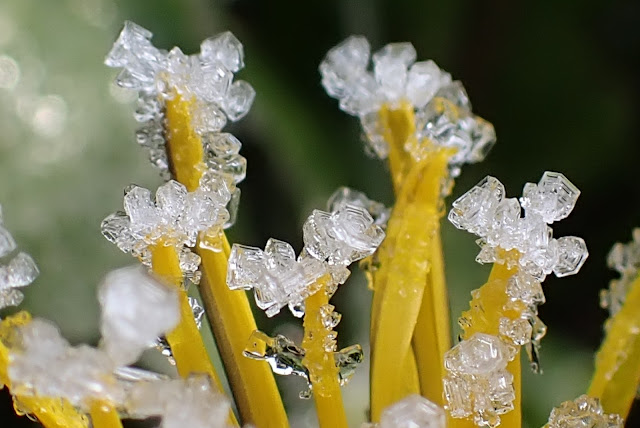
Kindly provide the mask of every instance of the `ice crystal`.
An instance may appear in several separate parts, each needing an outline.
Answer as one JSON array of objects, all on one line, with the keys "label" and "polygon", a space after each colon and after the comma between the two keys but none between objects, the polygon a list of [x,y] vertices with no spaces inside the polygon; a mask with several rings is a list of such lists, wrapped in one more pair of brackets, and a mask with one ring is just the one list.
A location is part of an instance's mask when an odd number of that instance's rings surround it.
[{"label": "ice crystal", "polygon": [[233,81],[233,74],[244,67],[243,46],[231,32],[225,32],[202,42],[200,53],[186,56],[177,46],[168,52],[158,49],[151,44],[152,33],[128,20],[105,61],[106,65],[122,69],[116,80],[117,85],[139,91],[139,96],[135,116],[136,120],[142,124],[136,133],[138,143],[147,148],[152,164],[157,167],[165,178],[169,178],[169,162],[166,150],[165,105],[167,100],[177,95],[190,104],[191,125],[202,140],[206,164],[212,169],[229,174],[235,184],[245,178],[246,159],[237,153],[221,153],[217,150],[216,141],[230,138],[228,134],[220,132],[228,120],[237,121],[247,114],[255,96],[253,88],[245,81]]},{"label": "ice crystal", "polygon": [[[526,183],[520,203],[514,198],[505,198],[505,189],[501,182],[490,175],[455,201],[449,215],[449,219],[457,228],[466,230],[477,235],[481,238],[478,242],[482,249],[476,260],[481,263],[508,263],[500,256],[501,250],[517,250],[519,254],[518,262],[521,269],[539,281],[552,272],[559,277],[570,275],[577,273],[588,256],[586,245],[581,238],[571,236],[557,239],[552,237],[552,229],[547,225],[566,217],[572,211],[578,196],[579,192],[562,174],[546,171],[538,184]],[[525,209],[525,215],[521,216],[521,208]]]},{"label": "ice crystal", "polygon": [[552,410],[548,423],[548,428],[621,428],[625,425],[623,420],[618,414],[605,414],[601,405],[599,399],[583,395],[572,401],[566,401]]},{"label": "ice crystal", "polygon": [[179,253],[181,269],[187,278],[193,282],[198,282],[200,274],[197,270],[201,259],[187,248],[195,246],[197,238],[207,241],[217,239],[230,216],[226,207],[232,196],[232,188],[225,176],[213,171],[208,171],[203,174],[198,189],[189,193],[181,183],[171,180],[157,189],[154,201],[149,190],[138,186],[131,186],[126,193],[124,199],[124,212],[117,212],[104,219],[101,225],[102,234],[124,252],[130,253],[141,260],[145,265],[150,266],[152,247],[159,245],[176,247]]},{"label": "ice crystal", "polygon": [[445,366],[447,373],[444,379],[444,393],[447,402],[446,407],[453,418],[465,418],[473,415],[475,425],[494,427],[500,424],[500,415],[512,411],[515,394],[513,383],[513,376],[506,369],[507,363],[513,359],[516,353],[515,348],[506,344],[496,336],[480,333],[476,333],[470,338],[459,343],[445,354]]},{"label": "ice crystal", "polygon": [[611,317],[615,315],[622,307],[625,301],[631,285],[637,279],[640,266],[640,228],[635,228],[632,233],[632,241],[626,244],[616,243],[608,254],[607,263],[610,268],[616,271],[620,274],[620,278],[616,279],[610,281],[609,288],[601,291],[600,298],[601,306],[609,311]]},{"label": "ice crystal", "polygon": [[379,423],[375,424],[364,424],[362,428],[446,428],[446,420],[444,410],[434,403],[419,395],[414,394],[408,396],[388,407],[382,412]]},{"label": "ice crystal", "polygon": [[303,305],[304,299],[313,294],[319,289],[318,280],[326,274],[331,274],[332,281],[331,290],[335,290],[336,286],[345,282],[350,273],[347,267],[353,262],[371,255],[384,239],[384,231],[375,222],[366,209],[343,201],[332,205],[336,211],[329,212],[314,210],[303,226],[305,247],[297,259],[293,247],[288,243],[272,238],[267,243],[264,250],[254,247],[234,244],[230,253],[227,275],[227,284],[231,290],[245,289],[253,289],[257,305],[271,317],[278,313],[282,307],[287,306],[295,316],[301,317],[304,313]]},{"label": "ice crystal", "polygon": [[126,404],[127,411],[136,418],[144,418],[154,416],[160,416],[162,421],[159,428],[224,428],[228,427],[227,421],[230,410],[230,404],[224,396],[216,391],[208,377],[203,375],[193,375],[185,379],[144,382],[139,382],[132,386]]},{"label": "ice crystal", "polygon": [[[32,283],[40,273],[33,259],[27,253],[19,252],[6,263],[0,266],[0,309],[10,306],[18,306],[22,301],[24,296],[18,288],[24,287]],[[5,227],[3,223],[2,212],[0,206],[0,258],[7,258],[15,251],[17,247],[14,239],[10,232]]]},{"label": "ice crystal", "polygon": [[[381,159],[387,158],[389,151],[389,142],[385,140],[383,128],[378,113],[384,105],[396,110],[404,101],[412,106],[416,120],[415,134],[407,141],[405,150],[418,159],[428,154],[434,146],[456,148],[456,153],[450,160],[451,172],[454,177],[458,175],[461,164],[482,161],[495,142],[495,133],[492,125],[471,113],[471,107],[466,93],[460,82],[451,80],[449,73],[443,72],[432,60],[416,62],[416,51],[410,43],[390,43],[371,56],[368,40],[361,36],[351,36],[329,51],[319,67],[323,85],[328,94],[340,101],[340,108],[347,113],[359,117],[369,148]],[[373,69],[368,70],[370,55]]]}]

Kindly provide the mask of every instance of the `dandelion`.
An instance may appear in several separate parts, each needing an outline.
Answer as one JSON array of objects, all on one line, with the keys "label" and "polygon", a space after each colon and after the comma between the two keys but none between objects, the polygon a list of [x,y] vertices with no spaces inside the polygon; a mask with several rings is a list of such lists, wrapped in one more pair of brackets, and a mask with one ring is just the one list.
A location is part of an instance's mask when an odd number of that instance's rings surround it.
[{"label": "dandelion", "polygon": [[[577,274],[589,255],[583,238],[572,236],[555,237],[550,225],[570,215],[581,192],[562,173],[546,171],[538,182],[525,184],[521,198],[506,198],[506,188],[490,175],[452,203],[447,218],[456,227],[476,235],[480,249],[476,262],[494,265],[486,283],[472,293],[469,309],[461,315],[459,342],[452,342],[440,229],[454,181],[464,164],[482,161],[497,139],[492,125],[474,114],[463,86],[431,61],[419,61],[411,43],[391,43],[372,54],[367,39],[353,35],[329,51],[319,66],[323,86],[343,111],[360,119],[367,150],[388,164],[396,200],[389,208],[354,189],[340,188],[330,197],[326,208],[312,211],[302,227],[304,245],[298,255],[291,244],[271,237],[262,248],[228,242],[225,232],[235,221],[248,162],[240,153],[242,143],[224,127],[246,115],[256,94],[250,84],[234,77],[245,66],[243,46],[229,31],[203,41],[198,54],[186,55],[177,47],[165,52],[151,44],[151,32],[127,21],[105,62],[120,70],[115,83],[138,93],[136,139],[166,182],[153,191],[133,184],[125,189],[123,209],[106,217],[100,227],[105,238],[140,264],[111,272],[103,281],[97,294],[102,310],[99,346],[70,345],[52,323],[21,311],[0,321],[0,384],[11,389],[17,413],[31,415],[47,427],[121,428],[123,418],[160,417],[160,427],[285,427],[290,425],[273,374],[299,376],[308,383],[299,398],[313,399],[320,428],[348,427],[341,391],[365,358],[371,358],[369,428],[421,427],[430,428],[521,426],[521,350],[524,346],[533,371],[540,372],[538,351],[547,328],[538,315],[538,306],[546,302],[542,282],[552,273],[559,277]],[[552,409],[547,427],[622,427],[640,382],[638,232],[631,244],[614,246],[607,262],[622,275],[602,295],[602,303],[611,313],[591,384],[586,394]],[[330,302],[336,290],[348,281],[355,261],[365,271],[373,295],[369,356],[358,343],[338,349],[336,328],[343,317]],[[32,282],[39,271],[27,253],[19,253],[0,268],[0,307],[20,304],[20,288]],[[268,317],[276,317],[285,307],[303,322],[304,335],[300,344],[281,333],[272,337],[257,328],[246,290]],[[232,392],[227,395],[199,331],[203,312],[211,325]],[[155,347],[177,367],[178,379],[134,367],[143,351]],[[11,235],[0,223],[0,257],[7,257],[17,246]],[[204,305],[187,295],[188,287],[198,287]]]}]

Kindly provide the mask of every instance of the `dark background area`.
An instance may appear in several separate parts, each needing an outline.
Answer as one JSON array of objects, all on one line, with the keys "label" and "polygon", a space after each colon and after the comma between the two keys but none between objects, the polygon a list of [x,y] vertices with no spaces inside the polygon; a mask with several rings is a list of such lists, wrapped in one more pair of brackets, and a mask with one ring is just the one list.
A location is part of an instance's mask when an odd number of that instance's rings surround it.
[{"label": "dark background area", "polygon": [[[133,141],[131,105],[115,103],[106,91],[114,73],[99,65],[126,18],[152,30],[156,47],[180,46],[187,54],[198,50],[201,39],[228,29],[244,43],[246,68],[238,75],[252,84],[258,93],[251,114],[230,128],[240,139],[250,168],[244,181],[239,222],[229,233],[231,241],[263,247],[269,236],[285,240],[301,249],[301,224],[313,208],[322,206],[335,188],[344,184],[356,188],[389,205],[392,199],[386,166],[364,154],[357,120],[343,113],[321,87],[317,68],[326,51],[350,34],[365,34],[375,50],[392,41],[412,41],[420,59],[432,59],[465,85],[476,113],[494,124],[499,141],[484,163],[464,167],[449,203],[489,173],[504,182],[509,196],[519,196],[525,181],[537,182],[544,170],[561,171],[583,192],[572,216],[554,226],[555,236],[578,235],[586,240],[591,255],[579,275],[559,280],[550,276],[545,283],[547,303],[540,308],[540,316],[550,329],[542,350],[544,376],[524,378],[525,426],[541,426],[553,406],[586,390],[594,354],[600,344],[606,312],[599,308],[598,293],[615,274],[606,268],[605,256],[615,241],[629,242],[640,212],[638,184],[640,89],[640,1],[556,1],[522,2],[461,0],[442,2],[400,0],[299,2],[273,1],[92,1],[104,18],[98,25],[77,12],[81,1],[66,1],[56,10],[37,1],[0,4],[0,11],[36,42],[34,50],[48,67],[40,90],[66,96],[70,133],[81,110],[95,117],[96,126],[82,135],[85,146],[43,172],[20,153],[46,137],[32,135],[27,122],[10,119],[20,113],[16,89],[0,91],[0,112],[6,112],[0,137],[1,195],[6,219],[20,246],[31,252],[41,264],[46,291],[28,290],[25,306],[35,314],[55,319],[73,342],[97,340],[97,319],[93,288],[108,269],[130,261],[98,236],[97,224],[110,212],[121,208],[121,188],[133,181],[153,188],[157,180]],[[473,262],[476,251],[472,236],[446,226],[444,236],[453,316],[467,305],[469,291],[481,285],[488,271]],[[345,345],[367,338],[368,292],[357,274],[355,280],[337,293],[336,306],[344,314],[339,340]],[[29,61],[19,62],[25,48],[18,39],[0,45],[0,53],[14,56],[27,76]],[[27,420],[0,413],[1,427],[27,426]],[[285,315],[269,321],[257,315],[266,332],[277,331]],[[74,97],[74,91],[85,91],[93,84],[98,90],[84,103]],[[65,86],[59,76],[78,76],[80,84]],[[626,426],[640,426],[639,417],[633,416]],[[65,188],[77,193],[54,193]],[[295,414],[296,400],[288,402]]]}]

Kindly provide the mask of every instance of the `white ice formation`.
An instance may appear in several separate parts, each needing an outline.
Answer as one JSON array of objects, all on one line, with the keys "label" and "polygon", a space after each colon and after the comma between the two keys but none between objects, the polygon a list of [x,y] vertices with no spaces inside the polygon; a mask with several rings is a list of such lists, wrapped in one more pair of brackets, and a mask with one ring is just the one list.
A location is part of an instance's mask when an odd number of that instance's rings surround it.
[{"label": "white ice formation", "polygon": [[297,260],[294,250],[288,243],[271,238],[264,249],[234,244],[230,255],[227,276],[227,283],[231,290],[246,289],[254,289],[255,298],[259,307],[265,310],[268,316],[275,316],[283,306],[288,306],[294,315],[300,316],[304,315],[303,300],[317,291],[317,280],[327,273],[331,275],[333,286],[344,283],[350,274],[348,267],[351,263],[371,255],[384,239],[384,231],[376,224],[367,210],[359,206],[339,203],[331,213],[315,209],[303,226],[304,248]]},{"label": "white ice formation", "polygon": [[186,56],[177,46],[167,52],[153,46],[150,41],[153,33],[127,20],[120,35],[114,44],[105,61],[108,66],[122,69],[115,82],[120,86],[138,91],[139,95],[135,118],[142,124],[136,134],[138,143],[147,148],[152,164],[159,168],[165,178],[169,178],[170,163],[166,152],[165,141],[168,132],[165,121],[165,107],[167,100],[177,95],[190,104],[191,126],[201,138],[207,167],[227,174],[235,184],[244,179],[246,168],[246,159],[239,154],[240,142],[230,134],[220,132],[228,120],[237,121],[247,114],[253,102],[255,91],[247,82],[240,80],[233,81],[234,74],[244,67],[243,46],[231,32],[225,32],[202,42],[200,53]]},{"label": "white ice formation", "polygon": [[199,282],[200,276],[198,269],[200,262],[200,257],[188,248],[195,246],[198,237],[202,245],[208,242],[211,247],[217,242],[222,230],[229,220],[230,214],[226,207],[232,196],[232,186],[219,173],[209,170],[204,173],[200,181],[200,186],[194,192],[188,192],[184,185],[172,180],[157,188],[154,201],[149,190],[138,186],[131,186],[126,193],[124,199],[124,212],[117,212],[104,219],[101,225],[102,234],[111,242],[116,244],[123,252],[130,253],[144,264],[150,267],[151,261],[152,247],[159,245],[175,247],[179,253],[180,267],[186,278],[195,283]]},{"label": "white ice formation", "polygon": [[512,411],[515,394],[513,386],[513,376],[506,369],[507,363],[515,357],[516,349],[495,336],[481,333],[476,333],[470,338],[459,343],[445,354],[445,366],[447,374],[444,380],[444,393],[447,403],[446,408],[453,418],[464,418],[472,416],[475,424],[481,426],[497,427],[500,423],[500,415]]},{"label": "white ice formation", "polygon": [[614,245],[609,253],[607,260],[608,266],[616,271],[620,274],[619,278],[610,281],[609,288],[601,290],[601,306],[609,311],[611,318],[622,308],[632,284],[638,277],[640,266],[640,228],[635,228],[632,233],[632,241],[626,244],[618,243]]},{"label": "white ice formation", "polygon": [[622,418],[616,414],[605,414],[601,405],[599,399],[583,395],[574,400],[563,402],[560,406],[553,409],[550,416],[547,427],[552,428],[624,428],[624,422]]},{"label": "white ice formation", "polygon": [[[5,264],[0,265],[0,309],[10,306],[16,306],[20,304],[24,297],[19,288],[24,287],[32,283],[40,273],[33,259],[27,253],[19,252]],[[2,211],[0,206],[0,258],[6,259],[15,251],[17,247],[14,239],[10,232],[6,229],[3,223]]]},{"label": "white ice formation", "polygon": [[434,403],[419,395],[414,394],[408,396],[388,407],[382,412],[379,423],[367,423],[363,424],[362,428],[446,428],[446,420],[444,410]]},{"label": "white ice formation", "polygon": [[[385,104],[395,109],[403,102],[408,102],[414,110],[416,121],[415,138],[418,144],[408,142],[405,148],[412,156],[419,158],[428,153],[431,145],[454,148],[458,151],[450,160],[450,170],[453,177],[459,175],[461,164],[482,161],[497,139],[492,124],[472,114],[469,99],[460,81],[452,81],[450,74],[443,71],[431,60],[416,62],[416,50],[410,43],[390,43],[371,55],[369,42],[363,36],[351,36],[330,50],[319,67],[324,88],[329,95],[339,100],[341,109],[350,115],[359,116],[369,149],[382,160],[388,156],[389,144],[385,139],[378,113]],[[370,57],[372,64],[372,72],[369,66]]]}]

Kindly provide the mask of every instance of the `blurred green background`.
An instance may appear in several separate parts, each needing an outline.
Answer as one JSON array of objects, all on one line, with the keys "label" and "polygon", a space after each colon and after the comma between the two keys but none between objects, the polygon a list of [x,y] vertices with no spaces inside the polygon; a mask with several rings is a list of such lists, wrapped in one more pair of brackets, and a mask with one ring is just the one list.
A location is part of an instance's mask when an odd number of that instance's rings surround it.
[{"label": "blurred green background", "polygon": [[[245,45],[246,67],[238,76],[254,85],[258,96],[248,117],[228,128],[240,138],[250,167],[244,181],[239,222],[229,232],[231,241],[262,247],[269,236],[284,239],[301,248],[301,224],[313,208],[323,207],[328,196],[341,184],[357,188],[388,204],[392,199],[386,166],[364,154],[357,121],[343,113],[321,88],[317,67],[327,50],[352,33],[367,35],[374,50],[391,41],[412,41],[420,59],[431,58],[465,84],[476,113],[495,124],[499,142],[484,163],[465,167],[450,202],[489,173],[504,182],[510,196],[519,196],[524,182],[538,180],[544,170],[562,171],[583,191],[573,216],[554,227],[557,236],[575,234],[584,237],[592,254],[579,275],[558,281],[550,276],[545,285],[547,302],[539,312],[550,329],[542,349],[542,377],[525,373],[524,390],[525,427],[541,427],[553,406],[585,392],[606,313],[598,307],[598,292],[614,275],[605,266],[605,256],[615,241],[627,242],[640,214],[638,183],[640,88],[640,1],[551,1],[527,2],[454,0],[445,2],[401,0],[299,2],[232,0],[141,1],[107,0],[5,0],[0,3],[0,198],[6,223],[22,249],[31,253],[41,266],[41,276],[26,292],[24,307],[36,315],[55,320],[72,343],[97,343],[98,308],[94,290],[106,271],[133,262],[99,235],[100,220],[122,206],[122,189],[131,182],[154,189],[161,181],[133,140],[132,96],[111,84],[115,73],[101,64],[126,18],[152,30],[156,46],[168,48],[178,44],[187,54],[198,50],[201,39],[231,29]],[[444,238],[452,312],[456,317],[467,305],[470,290],[481,285],[489,269],[473,262],[477,249],[472,236],[446,225]],[[338,342],[344,346],[358,342],[366,346],[370,294],[357,271],[335,297],[337,309],[344,314]],[[300,379],[281,380],[293,427],[315,426],[312,401],[299,401]],[[353,427],[363,421],[368,399],[367,370],[364,366],[344,392]],[[269,333],[284,332],[294,338],[301,336],[299,323],[284,314],[270,321],[258,313],[259,324]],[[27,426],[26,418],[11,419],[8,397],[3,396],[0,426]]]}]

